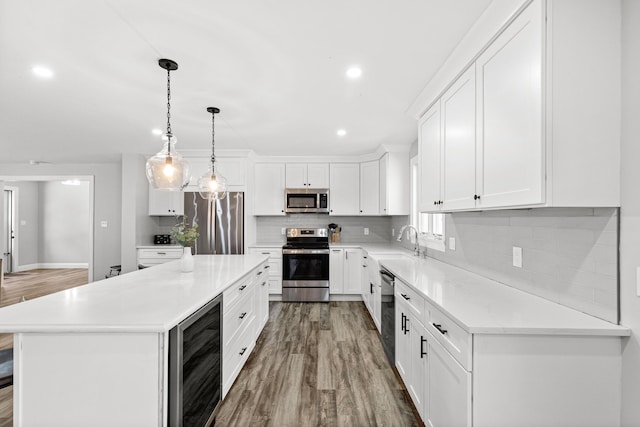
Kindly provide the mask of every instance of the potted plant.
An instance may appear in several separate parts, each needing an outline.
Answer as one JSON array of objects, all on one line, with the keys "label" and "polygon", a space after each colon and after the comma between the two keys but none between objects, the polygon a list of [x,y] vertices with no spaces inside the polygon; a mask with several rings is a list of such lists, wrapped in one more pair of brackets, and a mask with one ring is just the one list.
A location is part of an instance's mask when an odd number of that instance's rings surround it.
[{"label": "potted plant", "polygon": [[181,258],[181,270],[184,272],[188,272],[193,271],[193,267],[194,263],[191,248],[199,236],[198,230],[198,225],[196,222],[189,226],[186,215],[182,217],[182,221],[174,226],[171,231],[171,235],[174,240],[183,247],[183,254]]}]

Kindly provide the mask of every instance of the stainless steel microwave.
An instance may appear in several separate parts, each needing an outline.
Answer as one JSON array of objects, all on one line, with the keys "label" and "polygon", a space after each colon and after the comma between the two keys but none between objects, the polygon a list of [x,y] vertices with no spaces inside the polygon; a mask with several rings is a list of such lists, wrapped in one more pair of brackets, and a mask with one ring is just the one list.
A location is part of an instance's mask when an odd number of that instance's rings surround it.
[{"label": "stainless steel microwave", "polygon": [[290,213],[329,213],[329,189],[285,189],[285,212]]}]

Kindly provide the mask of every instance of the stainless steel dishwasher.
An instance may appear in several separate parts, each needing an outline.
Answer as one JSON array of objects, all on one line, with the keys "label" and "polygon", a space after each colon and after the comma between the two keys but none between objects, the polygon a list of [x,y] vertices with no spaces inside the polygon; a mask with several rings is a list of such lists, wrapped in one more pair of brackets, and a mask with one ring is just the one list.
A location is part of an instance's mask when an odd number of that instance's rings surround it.
[{"label": "stainless steel dishwasher", "polygon": [[395,367],[395,305],[394,298],[395,276],[385,268],[381,268],[380,272],[381,278],[381,337],[383,348],[391,365]]}]

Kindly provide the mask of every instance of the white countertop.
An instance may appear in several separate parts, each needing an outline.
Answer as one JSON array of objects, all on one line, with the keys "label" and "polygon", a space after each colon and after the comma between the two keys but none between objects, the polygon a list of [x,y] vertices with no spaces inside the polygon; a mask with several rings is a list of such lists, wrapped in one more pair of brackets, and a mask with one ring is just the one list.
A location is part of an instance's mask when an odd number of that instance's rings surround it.
[{"label": "white countertop", "polygon": [[434,304],[468,332],[488,334],[534,334],[557,335],[597,335],[630,336],[630,329],[608,322],[475,274],[431,258],[397,257],[385,259],[383,255],[377,259],[381,264],[404,282],[426,297],[428,301]]},{"label": "white countertop", "polygon": [[77,287],[0,309],[0,332],[166,332],[269,258],[264,255],[195,255],[194,271],[186,274],[180,271],[180,260],[170,262]]}]

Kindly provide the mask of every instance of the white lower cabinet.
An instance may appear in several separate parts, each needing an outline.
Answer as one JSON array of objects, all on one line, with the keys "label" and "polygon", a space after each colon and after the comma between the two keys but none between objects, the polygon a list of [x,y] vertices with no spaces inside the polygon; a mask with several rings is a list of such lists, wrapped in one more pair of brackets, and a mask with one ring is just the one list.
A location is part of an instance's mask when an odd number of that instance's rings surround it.
[{"label": "white lower cabinet", "polygon": [[223,398],[227,394],[245,363],[254,347],[257,339],[268,319],[268,293],[267,289],[268,273],[267,264],[263,264],[259,268],[255,269],[223,293],[223,347],[222,392]]},{"label": "white lower cabinet", "polygon": [[[432,427],[457,426],[472,426],[471,409],[471,398],[472,392],[471,373],[467,371],[438,343],[433,338],[429,344],[429,351],[428,374],[425,378],[428,389],[427,393],[429,401],[427,415],[422,415],[424,419],[428,420],[428,425]],[[421,402],[415,402],[417,406]]]},{"label": "white lower cabinet", "polygon": [[282,294],[282,246],[268,246],[252,246],[248,249],[250,254],[263,255],[269,255],[268,266],[268,278],[267,282],[269,294],[280,295]]},{"label": "white lower cabinet", "polygon": [[330,273],[330,294],[340,294],[357,295],[361,294],[361,272],[362,268],[361,251],[359,248],[332,248],[330,251],[329,265]]}]

